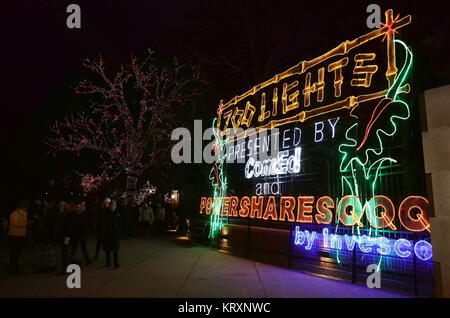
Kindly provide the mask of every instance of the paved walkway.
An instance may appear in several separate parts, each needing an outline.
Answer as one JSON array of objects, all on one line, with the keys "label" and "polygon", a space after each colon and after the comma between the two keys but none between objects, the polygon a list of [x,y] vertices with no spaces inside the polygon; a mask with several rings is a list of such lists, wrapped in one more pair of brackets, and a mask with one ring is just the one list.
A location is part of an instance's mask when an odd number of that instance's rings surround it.
[{"label": "paved walkway", "polygon": [[[105,268],[100,261],[82,269],[81,289],[67,289],[66,284],[66,277],[49,274],[32,274],[32,268],[25,267],[25,273],[19,276],[8,276],[3,273],[0,277],[0,297],[192,297],[247,297],[252,298],[271,297],[405,297],[404,295],[373,289],[333,280],[314,276],[229,255],[204,247],[184,247],[166,238],[153,238],[148,240],[140,239],[129,239],[121,242],[120,257],[121,267],[116,270]],[[23,263],[33,263],[34,256],[28,252],[24,256]],[[3,251],[3,265],[5,259]]]}]

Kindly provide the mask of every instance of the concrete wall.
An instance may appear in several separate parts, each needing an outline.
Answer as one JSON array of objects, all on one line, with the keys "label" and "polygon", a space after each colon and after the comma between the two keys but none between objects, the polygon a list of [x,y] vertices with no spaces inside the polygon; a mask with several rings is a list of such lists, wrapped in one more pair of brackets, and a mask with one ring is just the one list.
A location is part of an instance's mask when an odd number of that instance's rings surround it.
[{"label": "concrete wall", "polygon": [[427,173],[427,190],[431,208],[430,214],[431,228],[431,238],[433,246],[433,258],[435,262],[436,292],[438,297],[450,297],[450,85],[445,86],[425,91],[424,95],[423,116],[425,120],[422,134],[424,155],[425,172]]}]

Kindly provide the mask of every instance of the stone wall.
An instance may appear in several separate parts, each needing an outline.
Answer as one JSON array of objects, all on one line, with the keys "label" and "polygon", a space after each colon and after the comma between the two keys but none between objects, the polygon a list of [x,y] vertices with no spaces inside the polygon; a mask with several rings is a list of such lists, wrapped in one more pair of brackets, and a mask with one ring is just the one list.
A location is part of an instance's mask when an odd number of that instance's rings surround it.
[{"label": "stone wall", "polygon": [[422,106],[423,116],[423,130],[422,134],[425,170],[427,174],[427,190],[430,203],[431,238],[433,246],[433,258],[435,263],[436,293],[438,297],[450,297],[450,85],[424,91],[424,105]]}]

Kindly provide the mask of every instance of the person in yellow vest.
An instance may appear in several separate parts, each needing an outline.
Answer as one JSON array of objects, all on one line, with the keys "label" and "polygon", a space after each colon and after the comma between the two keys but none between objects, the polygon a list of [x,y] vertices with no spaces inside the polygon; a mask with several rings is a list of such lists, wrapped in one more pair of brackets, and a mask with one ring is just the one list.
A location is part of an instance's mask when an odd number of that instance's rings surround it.
[{"label": "person in yellow vest", "polygon": [[30,206],[29,201],[21,201],[17,206],[15,210],[10,214],[10,218],[8,234],[10,246],[10,274],[19,274],[19,261],[22,250],[24,245],[27,232],[28,220],[28,210]]}]

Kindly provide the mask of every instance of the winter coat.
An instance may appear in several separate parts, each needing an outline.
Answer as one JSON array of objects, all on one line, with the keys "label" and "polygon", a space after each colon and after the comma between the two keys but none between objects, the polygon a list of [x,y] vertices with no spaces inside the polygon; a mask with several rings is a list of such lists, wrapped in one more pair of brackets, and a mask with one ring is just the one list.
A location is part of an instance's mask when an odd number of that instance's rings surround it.
[{"label": "winter coat", "polygon": [[72,222],[73,223],[71,227],[72,233],[72,239],[74,240],[78,240],[87,236],[88,228],[87,214],[84,210],[84,212],[75,211],[77,212],[73,215]]},{"label": "winter coat", "polygon": [[121,235],[120,227],[121,229],[120,216],[116,211],[113,212],[109,211],[105,213],[104,220],[104,231],[102,241],[104,250],[119,250],[120,235]]},{"label": "winter coat", "polygon": [[154,219],[154,214],[153,209],[149,204],[146,208],[144,205],[139,208],[139,222],[147,222],[151,224],[153,223]]},{"label": "winter coat", "polygon": [[28,213],[26,210],[20,209],[15,209],[10,215],[10,219],[8,235],[10,236],[19,237],[24,237],[26,236],[27,228],[27,223]]},{"label": "winter coat", "polygon": [[46,244],[53,243],[55,240],[56,222],[57,208],[54,204],[50,204],[42,209],[43,210],[37,215],[38,219],[35,228],[37,239],[37,243],[42,243]]},{"label": "winter coat", "polygon": [[[64,213],[62,213],[58,211],[58,213],[56,216],[56,231],[55,240],[57,244],[63,244],[64,241],[66,237],[70,238],[73,232],[72,228],[74,215],[73,211],[68,211]],[[71,240],[72,239],[70,239],[69,244]]]},{"label": "winter coat", "polygon": [[163,205],[157,204],[156,213],[156,220],[160,222],[164,222],[165,218],[165,209]]},{"label": "winter coat", "polygon": [[98,243],[101,243],[104,237],[105,225],[105,215],[110,211],[106,208],[104,207],[100,207],[102,208],[98,209],[96,219],[96,238]]},{"label": "winter coat", "polygon": [[34,204],[31,209],[31,229],[33,242],[34,244],[38,244],[42,243],[43,239],[43,211],[44,207],[40,205],[36,204]]}]

